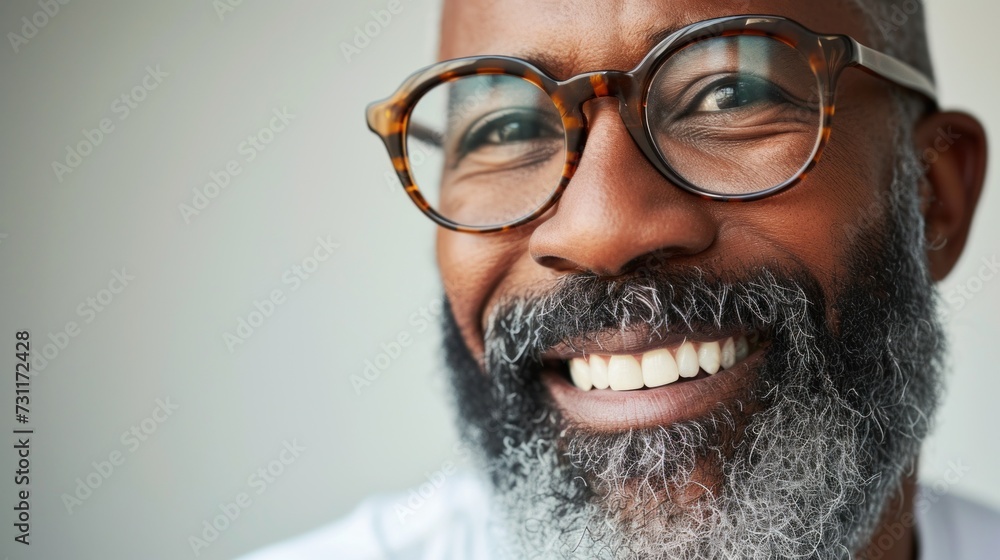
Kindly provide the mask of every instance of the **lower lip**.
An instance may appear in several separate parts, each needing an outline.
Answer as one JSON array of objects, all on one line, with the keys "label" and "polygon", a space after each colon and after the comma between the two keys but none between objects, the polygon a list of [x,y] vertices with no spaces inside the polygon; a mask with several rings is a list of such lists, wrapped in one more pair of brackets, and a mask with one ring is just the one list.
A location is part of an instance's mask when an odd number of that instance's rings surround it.
[{"label": "lower lip", "polygon": [[631,391],[596,390],[586,391],[580,390],[561,374],[553,370],[543,371],[543,380],[564,418],[576,427],[603,432],[614,432],[632,429],[664,426],[705,417],[721,403],[729,403],[746,398],[755,371],[763,359],[764,347],[732,367],[713,375],[650,389]]}]

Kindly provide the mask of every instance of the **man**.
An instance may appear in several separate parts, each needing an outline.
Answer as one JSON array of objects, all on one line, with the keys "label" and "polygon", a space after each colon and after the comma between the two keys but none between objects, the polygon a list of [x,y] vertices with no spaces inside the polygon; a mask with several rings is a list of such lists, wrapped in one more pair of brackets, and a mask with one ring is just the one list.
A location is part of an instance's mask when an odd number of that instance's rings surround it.
[{"label": "man", "polygon": [[392,98],[369,109],[369,126],[383,138],[406,190],[425,214],[441,225],[436,245],[446,296],[446,352],[464,437],[487,482],[455,476],[417,515],[402,524],[391,500],[369,502],[343,523],[254,558],[802,558],[955,559],[1000,557],[1000,516],[953,497],[921,502],[915,481],[918,455],[941,390],[944,348],[933,283],[947,276],[962,252],[984,180],[986,135],[975,118],[937,107],[921,15],[890,31],[881,25],[890,6],[879,0],[709,2],[701,0],[536,1],[453,0],[444,7],[439,64],[412,76]]}]

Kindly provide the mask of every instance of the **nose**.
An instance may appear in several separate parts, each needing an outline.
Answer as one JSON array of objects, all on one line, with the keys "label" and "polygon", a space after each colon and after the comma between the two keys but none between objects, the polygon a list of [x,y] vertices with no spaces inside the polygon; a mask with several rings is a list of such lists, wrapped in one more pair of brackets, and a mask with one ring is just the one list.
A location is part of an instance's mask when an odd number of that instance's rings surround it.
[{"label": "nose", "polygon": [[703,200],[676,187],[654,168],[633,142],[617,110],[617,99],[603,98],[588,102],[586,109],[589,125],[588,141],[576,172],[552,214],[533,231],[529,240],[529,251],[534,261],[546,267],[563,272],[587,272],[606,277],[615,277],[626,273],[653,255],[659,260],[694,256],[707,250],[715,241],[718,227],[705,205],[720,203]]}]

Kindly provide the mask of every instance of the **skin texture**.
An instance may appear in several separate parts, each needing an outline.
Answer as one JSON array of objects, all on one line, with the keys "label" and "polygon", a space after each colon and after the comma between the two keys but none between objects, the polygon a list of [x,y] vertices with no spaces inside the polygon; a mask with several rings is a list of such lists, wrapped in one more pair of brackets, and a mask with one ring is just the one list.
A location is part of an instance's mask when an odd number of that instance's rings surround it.
[{"label": "skin texture", "polygon": [[[581,165],[557,207],[536,222],[504,234],[477,236],[438,230],[438,260],[444,285],[464,341],[477,359],[483,357],[483,328],[492,308],[502,297],[549,287],[561,276],[587,272],[610,278],[629,272],[640,260],[654,258],[665,267],[687,265],[734,271],[749,259],[804,266],[817,276],[825,290],[843,273],[846,257],[838,240],[844,230],[874,214],[870,209],[882,204],[893,173],[890,85],[852,68],[840,80],[832,137],[822,161],[803,183],[777,196],[746,204],[723,204],[702,200],[675,187],[652,167],[629,138],[612,99],[596,100],[585,106],[590,132]],[[713,17],[761,12],[789,17],[816,31],[848,34],[867,44],[874,44],[860,15],[846,0],[826,2],[763,1],[729,3],[669,0],[628,0],[577,2],[525,0],[455,0],[445,3],[439,58],[497,54],[533,59],[530,53],[546,53],[542,67],[558,79],[597,69],[629,70],[653,47],[648,38],[656,32]],[[985,133],[976,119],[962,113],[935,112],[913,123],[917,154],[930,150],[943,129],[960,136],[948,150],[939,151],[920,186],[929,241],[928,266],[935,281],[946,277],[962,253],[983,183],[986,158]],[[880,532],[912,512],[914,482],[911,476],[886,511]],[[880,558],[914,558],[912,524],[902,520],[907,534]]]}]

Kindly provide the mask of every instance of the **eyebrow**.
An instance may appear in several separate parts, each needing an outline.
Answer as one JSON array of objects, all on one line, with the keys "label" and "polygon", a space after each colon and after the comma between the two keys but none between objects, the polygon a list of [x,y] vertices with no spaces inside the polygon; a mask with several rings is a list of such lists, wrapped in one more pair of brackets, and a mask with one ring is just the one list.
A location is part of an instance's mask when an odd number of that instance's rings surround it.
[{"label": "eyebrow", "polygon": [[[516,53],[512,56],[526,61],[554,77],[566,79],[576,72],[567,71],[573,66],[572,61],[567,61],[565,57],[555,53],[536,50],[526,50]],[[667,38],[690,24],[680,24],[666,27],[649,33],[645,40],[645,52],[648,53]],[[604,70],[607,68],[592,68],[584,72]]]},{"label": "eyebrow", "polygon": [[647,39],[648,49],[646,50],[651,50],[670,36],[692,24],[686,24],[682,25],[674,25],[654,32],[649,35]]}]

